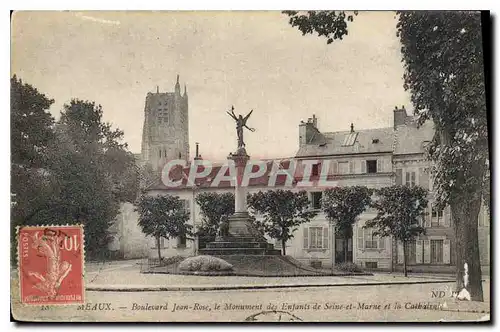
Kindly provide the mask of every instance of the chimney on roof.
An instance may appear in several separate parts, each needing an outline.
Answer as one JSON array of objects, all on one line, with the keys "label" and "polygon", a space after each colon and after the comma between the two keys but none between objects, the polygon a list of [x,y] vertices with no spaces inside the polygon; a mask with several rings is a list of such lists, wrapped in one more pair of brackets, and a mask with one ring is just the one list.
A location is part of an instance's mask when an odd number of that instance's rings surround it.
[{"label": "chimney on roof", "polygon": [[156,92],[158,95],[159,91],[159,86],[157,86]]},{"label": "chimney on roof", "polygon": [[350,130],[351,133],[355,132],[354,131],[354,127],[353,123],[351,123]]},{"label": "chimney on roof", "polygon": [[302,146],[307,144],[311,142],[312,138],[320,131],[317,128],[317,119],[314,113],[312,117],[307,119],[307,122],[301,121],[300,120],[299,129],[299,146]]},{"label": "chimney on roof", "polygon": [[393,111],[394,115],[394,128],[401,125],[405,125],[408,116],[407,115],[404,105],[403,104],[402,108],[398,108],[396,105]]}]

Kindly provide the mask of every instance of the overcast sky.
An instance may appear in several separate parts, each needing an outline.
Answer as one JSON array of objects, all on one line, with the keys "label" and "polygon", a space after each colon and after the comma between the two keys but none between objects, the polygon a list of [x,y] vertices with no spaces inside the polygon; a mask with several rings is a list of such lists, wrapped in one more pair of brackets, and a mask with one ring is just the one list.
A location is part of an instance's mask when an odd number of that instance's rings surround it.
[{"label": "overcast sky", "polygon": [[393,107],[404,105],[410,110],[409,95],[403,88],[400,45],[396,35],[396,21],[394,12],[360,12],[349,28],[349,35],[342,41],[327,45],[325,39],[310,35],[304,36],[289,24],[286,16],[277,12],[94,12],[16,12],[12,22],[12,72],[56,101],[51,110],[57,118],[63,104],[74,98],[91,100],[103,105],[104,119],[125,132],[125,138],[132,152],[140,153],[145,96],[158,85],[162,92],[173,91],[176,75],[180,75],[181,85],[188,85],[191,158],[194,154],[195,142],[199,142],[204,159],[222,160],[237,147],[234,121],[226,113],[232,104],[236,112],[244,114],[255,109],[247,124],[257,131],[244,133],[248,153],[254,158],[276,158],[293,156],[298,148],[298,123],[316,114],[320,131],[348,130],[352,121],[356,129],[392,126]]}]

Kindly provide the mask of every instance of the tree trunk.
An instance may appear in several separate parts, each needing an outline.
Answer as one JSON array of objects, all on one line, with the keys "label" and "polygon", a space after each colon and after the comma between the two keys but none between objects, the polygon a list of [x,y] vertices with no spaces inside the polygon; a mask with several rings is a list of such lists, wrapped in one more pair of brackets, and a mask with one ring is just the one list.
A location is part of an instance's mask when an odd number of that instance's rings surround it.
[{"label": "tree trunk", "polygon": [[160,241],[160,237],[158,237],[160,236],[156,237],[156,243],[158,252],[159,262],[160,264],[162,260],[161,254]]},{"label": "tree trunk", "polygon": [[403,241],[403,266],[404,276],[407,277],[407,242],[405,241]]},{"label": "tree trunk", "polygon": [[[456,250],[456,291],[459,292],[465,287],[470,294],[471,300],[478,301],[483,301],[483,295],[481,277],[481,270],[479,249],[478,236],[478,219],[481,202],[480,195],[467,195],[463,194],[451,203],[451,208],[454,228],[455,232]],[[464,281],[465,263],[467,263],[468,271],[468,283],[466,287]]]},{"label": "tree trunk", "polygon": [[286,254],[286,242],[283,238],[281,241],[282,245],[282,250],[284,257]]}]

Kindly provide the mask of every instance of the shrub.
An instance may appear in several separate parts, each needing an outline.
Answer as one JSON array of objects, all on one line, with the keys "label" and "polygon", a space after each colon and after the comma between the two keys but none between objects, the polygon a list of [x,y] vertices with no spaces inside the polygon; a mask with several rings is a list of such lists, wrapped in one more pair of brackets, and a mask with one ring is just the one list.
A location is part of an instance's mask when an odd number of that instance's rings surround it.
[{"label": "shrub", "polygon": [[165,266],[173,264],[180,262],[185,259],[185,257],[177,255],[172,257],[162,258],[161,264],[160,262],[159,266]]},{"label": "shrub", "polygon": [[179,270],[190,271],[229,271],[233,269],[233,266],[224,260],[216,257],[206,255],[197,256],[188,258],[182,261],[179,265]]},{"label": "shrub", "polygon": [[344,262],[336,265],[336,269],[343,271],[352,272],[363,272],[363,269],[356,264],[351,262]]}]

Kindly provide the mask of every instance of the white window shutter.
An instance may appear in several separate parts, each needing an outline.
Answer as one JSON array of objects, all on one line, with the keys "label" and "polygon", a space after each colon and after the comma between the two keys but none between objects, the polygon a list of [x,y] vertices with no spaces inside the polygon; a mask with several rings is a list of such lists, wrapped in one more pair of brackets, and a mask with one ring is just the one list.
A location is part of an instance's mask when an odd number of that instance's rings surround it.
[{"label": "white window shutter", "polygon": [[367,173],[366,160],[362,160],[361,163],[361,173],[363,174]]},{"label": "white window shutter", "polygon": [[398,263],[403,264],[404,260],[403,242],[402,241],[398,241],[397,246],[397,259]]},{"label": "white window shutter", "polygon": [[392,169],[392,163],[390,159],[388,158],[384,158],[383,164],[384,166],[384,172],[390,172]]},{"label": "white window shutter", "polygon": [[450,264],[450,251],[451,247],[450,244],[450,240],[446,239],[443,242],[443,263],[446,264]]},{"label": "white window shutter", "polygon": [[334,175],[337,174],[338,174],[338,163],[337,161],[333,161],[330,167],[330,174]]},{"label": "white window shutter", "polygon": [[451,215],[450,206],[446,206],[446,207],[443,212],[444,223],[444,227],[450,227],[451,221]]},{"label": "white window shutter", "polygon": [[382,161],[381,159],[377,159],[376,163],[377,165],[377,172],[383,172],[382,167]]},{"label": "white window shutter", "polygon": [[358,225],[357,228],[357,249],[364,249],[363,236],[363,231],[362,226]]},{"label": "white window shutter", "polygon": [[384,237],[379,237],[379,249],[385,249],[385,242],[386,238]]},{"label": "white window shutter", "polygon": [[430,262],[430,250],[431,252],[430,244],[430,240],[424,240],[424,264],[429,264]]},{"label": "white window shutter", "polygon": [[425,226],[423,227],[427,228],[431,227],[432,208],[432,206],[433,205],[429,204],[426,209],[427,216],[426,214],[425,219]]},{"label": "white window shutter", "polygon": [[416,263],[418,264],[422,264],[422,247],[423,241],[421,240],[416,240]]},{"label": "white window shutter", "polygon": [[309,247],[309,229],[308,227],[304,227],[303,230],[303,247],[304,249],[308,249]]},{"label": "white window shutter", "polygon": [[355,174],[355,160],[354,162],[353,160],[349,162],[349,173],[351,174]]},{"label": "white window shutter", "polygon": [[398,185],[402,185],[403,183],[403,174],[402,169],[396,169],[395,172],[395,184]]},{"label": "white window shutter", "polygon": [[323,247],[324,249],[328,249],[329,247],[329,231],[328,227],[324,227],[323,230]]}]

